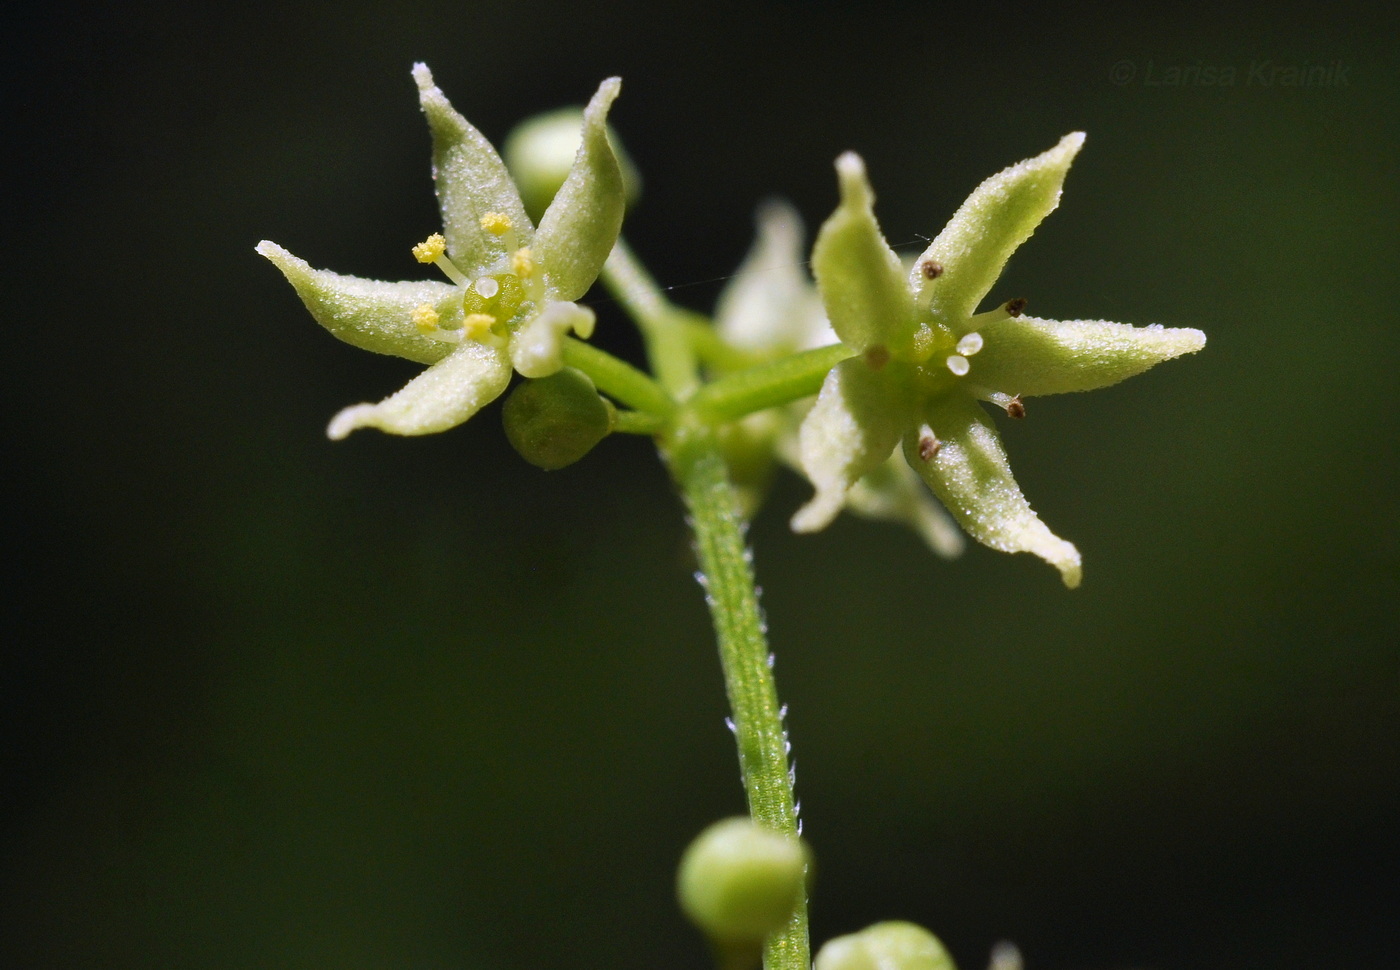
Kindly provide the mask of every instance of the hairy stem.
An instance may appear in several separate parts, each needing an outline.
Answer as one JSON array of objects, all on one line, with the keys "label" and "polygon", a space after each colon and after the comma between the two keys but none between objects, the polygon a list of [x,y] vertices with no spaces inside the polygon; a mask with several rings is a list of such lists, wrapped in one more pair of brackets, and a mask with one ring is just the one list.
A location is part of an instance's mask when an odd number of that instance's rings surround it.
[{"label": "hairy stem", "polygon": [[[695,431],[690,436],[674,435],[667,455],[690,515],[708,604],[716,633],[750,814],[756,820],[785,833],[799,833],[785,731],[751,565],[744,543],[743,525],[736,509],[736,495],[723,460],[709,431]],[[764,950],[764,970],[809,970],[810,961],[805,897],[786,929],[769,937]]]}]

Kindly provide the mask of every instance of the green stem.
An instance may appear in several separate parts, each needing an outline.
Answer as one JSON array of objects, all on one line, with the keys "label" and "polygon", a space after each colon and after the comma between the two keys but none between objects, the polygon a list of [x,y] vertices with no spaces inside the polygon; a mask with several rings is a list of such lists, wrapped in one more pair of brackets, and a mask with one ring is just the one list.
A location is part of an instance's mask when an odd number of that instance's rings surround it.
[{"label": "green stem", "polygon": [[599,390],[631,408],[660,417],[670,416],[676,409],[675,401],[650,376],[627,363],[598,348],[571,337],[566,337],[562,343],[562,355],[564,363],[585,373]]},{"label": "green stem", "polygon": [[736,419],[755,411],[787,403],[817,393],[820,389],[828,371],[838,363],[854,355],[854,351],[841,343],[800,353],[769,363],[728,374],[704,386],[692,396],[688,405],[706,423],[720,423]]},{"label": "green stem", "polygon": [[682,320],[686,314],[671,303],[659,286],[637,259],[623,238],[619,237],[599,277],[637,324],[644,338],[652,371],[663,386],[677,399],[689,394],[698,385],[698,369],[695,354]]},{"label": "green stem", "polygon": [[[709,607],[716,632],[750,814],[756,820],[785,833],[799,834],[787,748],[787,740],[754,580],[736,504],[737,497],[721,455],[709,431],[697,431],[689,437],[674,436],[667,456],[689,512]],[[769,937],[764,950],[764,970],[810,970],[810,961],[805,897],[786,929]]]},{"label": "green stem", "polygon": [[651,436],[660,432],[665,426],[665,419],[646,412],[624,410],[615,412],[612,432],[617,433],[637,434]]}]

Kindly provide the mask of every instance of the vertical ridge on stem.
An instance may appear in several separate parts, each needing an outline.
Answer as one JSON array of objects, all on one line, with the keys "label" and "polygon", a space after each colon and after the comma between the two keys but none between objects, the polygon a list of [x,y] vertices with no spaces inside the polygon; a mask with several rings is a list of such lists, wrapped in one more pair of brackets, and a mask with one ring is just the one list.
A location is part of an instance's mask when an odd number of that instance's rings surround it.
[{"label": "vertical ridge on stem", "polygon": [[[737,510],[737,496],[720,453],[710,435],[701,434],[675,447],[668,456],[686,504],[718,644],[750,813],[754,819],[783,832],[798,835],[798,822],[788,755],[789,746],[784,720],[785,709],[779,702],[752,568],[745,544],[743,522]],[[810,962],[805,898],[786,929],[769,937],[764,954],[764,970],[809,970]]]}]

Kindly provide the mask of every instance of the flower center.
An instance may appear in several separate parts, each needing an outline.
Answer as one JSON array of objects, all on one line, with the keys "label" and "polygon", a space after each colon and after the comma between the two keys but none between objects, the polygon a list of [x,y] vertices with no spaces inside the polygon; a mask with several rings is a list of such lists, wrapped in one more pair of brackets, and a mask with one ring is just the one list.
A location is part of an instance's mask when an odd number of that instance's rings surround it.
[{"label": "flower center", "polygon": [[[1026,300],[1018,298],[1009,301],[996,309],[972,316],[967,322],[962,336],[952,343],[952,334],[946,326],[936,324],[924,326],[933,335],[923,358],[926,367],[940,363],[956,378],[966,377],[974,367],[970,358],[983,349],[985,341],[980,331],[982,327],[1014,317],[1020,316],[1026,304]],[[926,373],[926,377],[933,378],[932,374]]]},{"label": "flower center", "polygon": [[[413,312],[413,322],[420,332],[434,339],[452,343],[467,339],[498,344],[519,325],[515,320],[519,311],[531,294],[526,289],[537,280],[537,268],[529,248],[518,248],[510,255],[510,272],[486,273],[471,280],[446,254],[446,243],[442,234],[435,234],[413,247],[413,253],[419,262],[435,264],[462,291],[460,324],[454,313],[448,321],[443,320],[436,308],[429,304],[419,305]],[[500,213],[489,213],[481,219],[482,228],[499,237],[513,248],[515,241],[514,228],[509,218]]]}]

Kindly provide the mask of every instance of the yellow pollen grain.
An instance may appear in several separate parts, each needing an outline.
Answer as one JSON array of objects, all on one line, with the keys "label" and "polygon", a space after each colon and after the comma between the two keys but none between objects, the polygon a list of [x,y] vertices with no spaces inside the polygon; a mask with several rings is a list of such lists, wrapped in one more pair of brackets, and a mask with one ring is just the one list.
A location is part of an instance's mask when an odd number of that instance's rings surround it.
[{"label": "yellow pollen grain", "polygon": [[515,275],[523,279],[533,276],[535,271],[535,263],[531,251],[528,247],[521,247],[512,256],[512,268]]},{"label": "yellow pollen grain", "polygon": [[488,314],[478,313],[472,313],[465,316],[463,327],[464,333],[469,339],[479,340],[488,335],[496,321],[494,317]]},{"label": "yellow pollen grain", "polygon": [[440,324],[440,316],[434,307],[429,304],[423,304],[414,308],[412,312],[412,321],[420,332],[426,334],[437,330]]},{"label": "yellow pollen grain", "polygon": [[481,217],[480,224],[483,229],[497,236],[501,236],[513,229],[513,224],[511,220],[506,214],[498,212],[489,212]]},{"label": "yellow pollen grain", "polygon": [[435,233],[427,238],[424,242],[415,245],[412,250],[414,257],[421,263],[433,263],[444,255],[446,248],[445,238],[440,234]]}]

